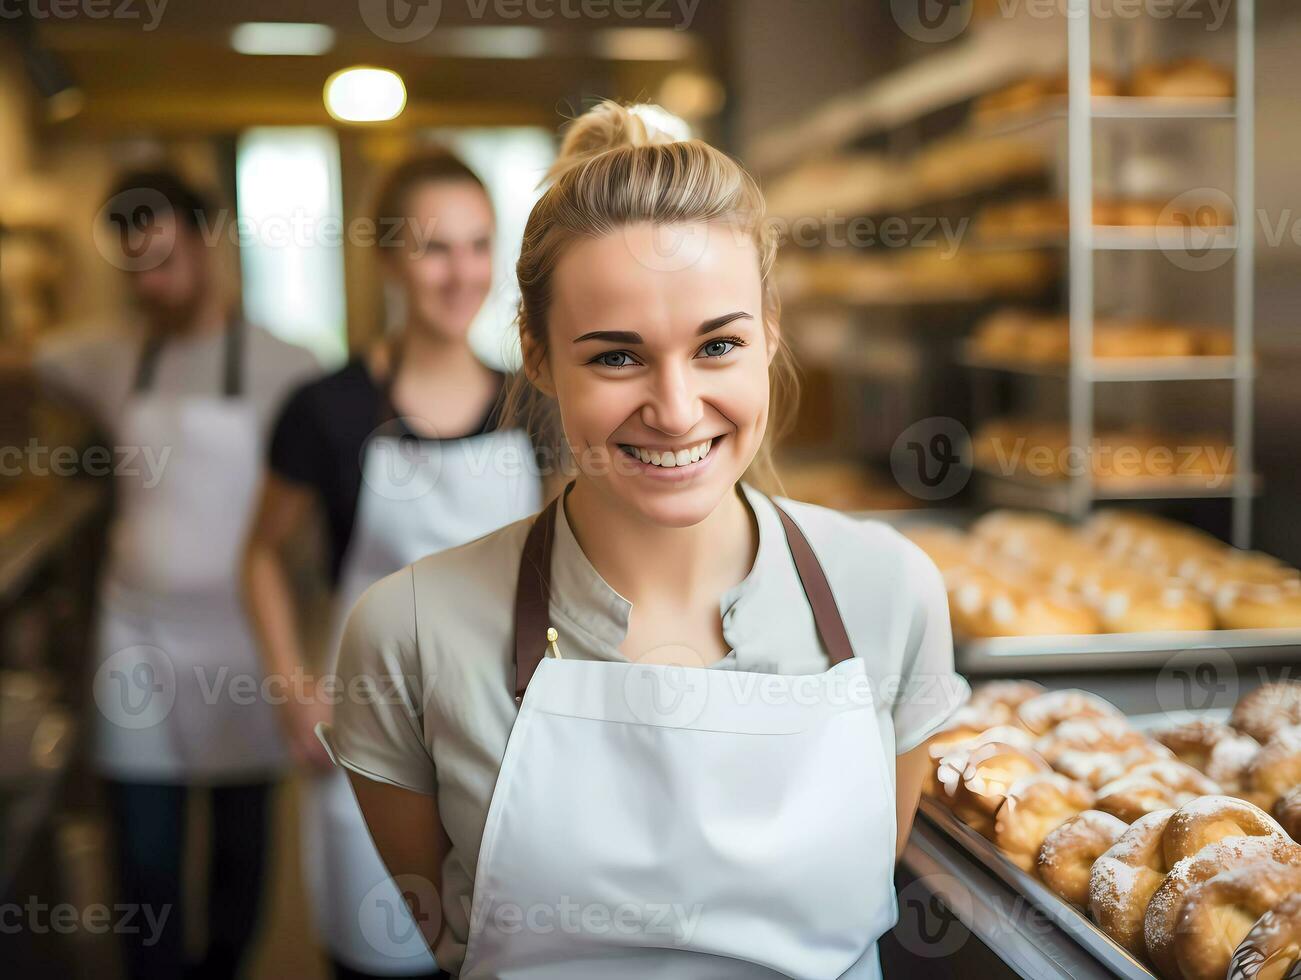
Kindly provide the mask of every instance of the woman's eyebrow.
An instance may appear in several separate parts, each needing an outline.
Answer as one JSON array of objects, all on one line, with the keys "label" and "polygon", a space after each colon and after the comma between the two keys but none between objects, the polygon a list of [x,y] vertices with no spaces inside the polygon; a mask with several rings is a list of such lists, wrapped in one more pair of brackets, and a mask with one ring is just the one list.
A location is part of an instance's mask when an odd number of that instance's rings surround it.
[{"label": "woman's eyebrow", "polygon": [[[635,344],[640,344],[644,342],[642,336],[634,331],[592,331],[576,337],[573,343],[577,343],[593,340],[599,340],[612,343]],[[752,319],[752,315],[744,311],[737,311],[712,318],[702,323],[697,331],[697,335],[704,335],[733,321],[740,318]]]}]

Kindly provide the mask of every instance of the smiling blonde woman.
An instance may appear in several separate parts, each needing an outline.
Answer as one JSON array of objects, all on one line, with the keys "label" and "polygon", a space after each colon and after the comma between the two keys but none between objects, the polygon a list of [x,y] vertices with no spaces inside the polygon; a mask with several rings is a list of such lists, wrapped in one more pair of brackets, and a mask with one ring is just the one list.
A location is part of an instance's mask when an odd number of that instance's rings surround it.
[{"label": "smiling blonde woman", "polygon": [[735,161],[699,140],[675,140],[648,123],[639,110],[604,102],[573,122],[527,228],[519,265],[521,338],[527,384],[551,402],[575,479],[542,513],[412,565],[374,585],[352,610],[339,657],[345,697],[325,735],[337,762],[347,768],[372,836],[444,971],[464,978],[879,977],[876,941],[897,919],[892,873],[915,814],[924,764],[916,749],[970,694],[954,667],[943,581],[925,554],[887,526],[760,493],[788,369],[771,274],[774,248],[756,184]]}]

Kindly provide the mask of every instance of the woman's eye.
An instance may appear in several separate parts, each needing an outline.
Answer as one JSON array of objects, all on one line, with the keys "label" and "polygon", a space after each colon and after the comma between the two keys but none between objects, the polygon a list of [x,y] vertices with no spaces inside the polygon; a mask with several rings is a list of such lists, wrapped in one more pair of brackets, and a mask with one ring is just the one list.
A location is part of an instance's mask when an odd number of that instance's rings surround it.
[{"label": "woman's eye", "polygon": [[597,361],[600,365],[612,368],[620,368],[629,366],[633,363],[628,353],[623,351],[610,351],[602,354],[598,356]]},{"label": "woman's eye", "polygon": [[708,343],[701,348],[702,353],[707,357],[720,357],[725,355],[731,351],[735,346],[735,342],[724,340],[717,340]]}]

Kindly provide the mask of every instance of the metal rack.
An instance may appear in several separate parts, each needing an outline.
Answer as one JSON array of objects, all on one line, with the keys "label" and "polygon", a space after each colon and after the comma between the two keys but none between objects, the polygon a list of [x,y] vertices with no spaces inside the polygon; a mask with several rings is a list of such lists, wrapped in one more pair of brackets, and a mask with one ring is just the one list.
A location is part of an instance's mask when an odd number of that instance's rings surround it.
[{"label": "metal rack", "polygon": [[[1095,365],[1093,355],[1094,290],[1094,252],[1106,249],[1154,248],[1160,245],[1156,235],[1097,229],[1093,225],[1093,157],[1092,126],[1094,118],[1192,118],[1231,119],[1235,122],[1235,223],[1233,236],[1222,236],[1213,245],[1234,249],[1234,352],[1227,376],[1233,383],[1233,445],[1236,458],[1231,491],[1233,544],[1246,549],[1251,543],[1251,505],[1254,480],[1253,433],[1253,291],[1254,245],[1251,217],[1254,213],[1254,0],[1236,0],[1236,83],[1233,109],[1196,107],[1183,114],[1142,104],[1145,100],[1093,99],[1091,88],[1091,0],[1070,0],[1067,30],[1068,75],[1067,137],[1068,141],[1070,362],[1068,368],[1070,445],[1082,447],[1092,445],[1095,383],[1125,381],[1206,380],[1202,370],[1135,371],[1132,375]],[[1072,473],[1067,504],[1072,517],[1084,517],[1097,495],[1090,471]]]}]

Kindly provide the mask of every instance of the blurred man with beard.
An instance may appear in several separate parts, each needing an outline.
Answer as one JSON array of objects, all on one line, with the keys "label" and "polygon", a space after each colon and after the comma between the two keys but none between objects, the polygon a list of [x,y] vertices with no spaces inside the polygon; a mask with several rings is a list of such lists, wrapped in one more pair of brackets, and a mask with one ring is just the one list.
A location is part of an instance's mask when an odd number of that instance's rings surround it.
[{"label": "blurred man with beard", "polygon": [[[267,431],[286,394],[319,370],[311,354],[242,321],[221,276],[216,248],[203,237],[216,218],[205,197],[172,172],[136,172],[121,177],[94,230],[101,254],[126,273],[137,310],[135,323],[86,335],[58,336],[38,350],[32,364],[38,385],[85,408],[113,448],[116,501],[99,598],[90,749],[94,765],[105,780],[116,847],[119,899],[147,912],[158,928],[121,935],[131,977],[234,976],[250,942],[259,912],[271,788],[288,760],[264,677],[240,598],[238,561],[256,490]],[[199,964],[185,962],[182,891],[187,801],[196,790],[210,807],[206,910],[208,948]]]}]

